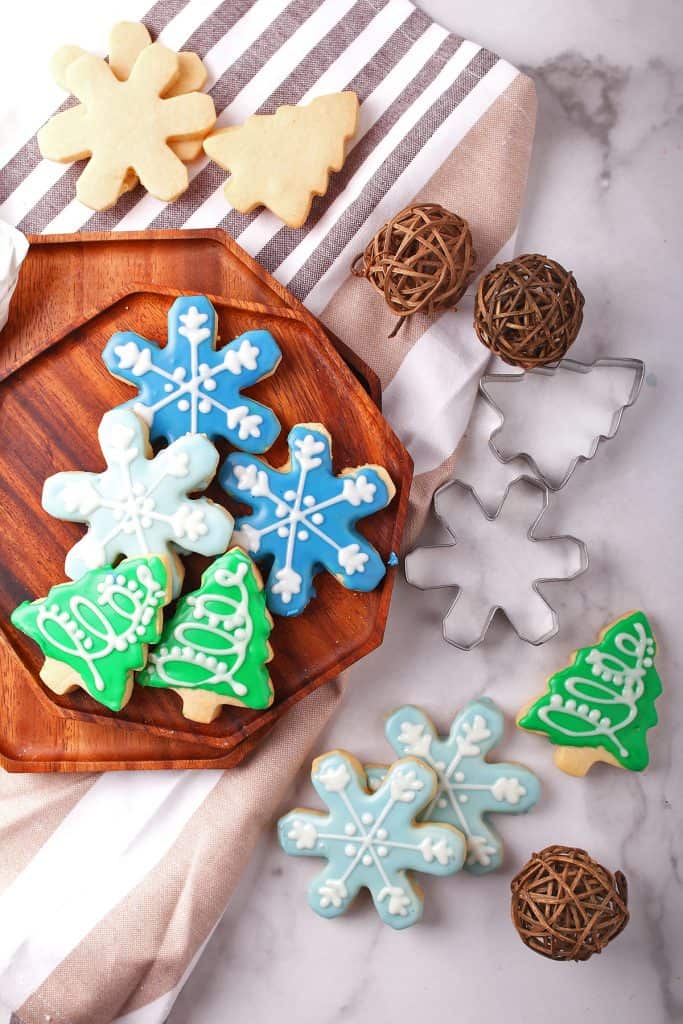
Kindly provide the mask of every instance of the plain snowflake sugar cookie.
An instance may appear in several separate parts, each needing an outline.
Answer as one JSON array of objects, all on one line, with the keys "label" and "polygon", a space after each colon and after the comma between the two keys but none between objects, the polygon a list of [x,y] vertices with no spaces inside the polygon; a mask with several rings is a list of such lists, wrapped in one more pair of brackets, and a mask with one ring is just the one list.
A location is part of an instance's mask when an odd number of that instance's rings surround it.
[{"label": "plain snowflake sugar cookie", "polygon": [[259,562],[265,561],[269,566],[266,587],[269,609],[278,615],[291,616],[300,614],[314,595],[313,578],[322,569],[329,571],[349,590],[372,591],[386,574],[386,567],[379,553],[354,527],[357,521],[387,507],[396,492],[387,470],[380,466],[367,465],[345,470],[336,477],[333,472],[330,435],[321,424],[296,424],[287,436],[291,460],[279,469],[240,453],[231,454],[220,471],[219,480],[228,495],[253,507],[253,512],[237,521],[234,539]]},{"label": "plain snowflake sugar cookie", "polygon": [[[486,755],[502,738],[504,727],[503,714],[491,699],[481,698],[467,704],[453,721],[448,735],[441,737],[425,711],[411,705],[400,707],[387,719],[385,730],[387,739],[399,757],[414,756],[428,764],[436,774],[438,785],[433,798],[420,815],[419,821],[446,822],[464,832],[467,844],[466,870],[478,876],[498,869],[503,863],[503,843],[488,820],[490,813],[524,813],[535,805],[540,794],[538,777],[520,764],[487,761]],[[386,775],[387,767],[366,766],[370,787],[375,788]]]},{"label": "plain snowflake sugar cookie", "polygon": [[341,171],[345,158],[345,142],[355,134],[358,121],[358,98],[354,92],[342,92],[316,98],[306,106],[282,106],[272,115],[253,115],[242,125],[223,129],[208,137],[203,144],[206,154],[231,175],[224,188],[226,199],[238,211],[246,214],[262,204],[292,228],[302,227],[308,217],[314,196],[323,196],[328,188],[330,173]]},{"label": "plain snowflake sugar cookie", "polygon": [[548,678],[547,691],[524,707],[516,720],[521,728],[546,735],[557,747],[554,760],[560,769],[573,776],[583,776],[597,760],[635,771],[643,771],[648,765],[647,731],[658,722],[655,703],[662,690],[661,681],[654,665],[656,643],[647,617],[639,610],[624,616],[604,629],[596,644],[576,651],[571,664]]},{"label": "plain snowflake sugar cookie", "polygon": [[463,868],[466,846],[462,833],[449,824],[419,823],[415,820],[434,797],[437,787],[436,777],[432,769],[422,761],[409,757],[395,761],[374,793],[369,790],[365,771],[357,759],[345,751],[337,750],[318,757],[312,764],[312,783],[328,809],[328,813],[296,808],[278,822],[279,840],[285,852],[293,855],[327,858],[328,864],[313,880],[309,889],[309,904],[319,915],[330,918],[344,914],[362,887],[369,890],[378,914],[385,923],[396,929],[408,928],[422,917],[423,893],[411,880],[407,872],[416,871],[439,875],[450,875]]},{"label": "plain snowflake sugar cookie", "polygon": [[127,81],[119,81],[110,65],[103,59],[87,54],[77,57],[65,70],[67,88],[82,102],[76,106],[54,115],[37,134],[41,156],[61,162],[90,158],[78,181],[76,192],[79,200],[92,209],[100,211],[113,206],[123,191],[131,187],[131,175],[137,176],[148,192],[166,203],[175,199],[187,188],[189,180],[186,167],[169,145],[169,140],[202,138],[215,123],[215,108],[210,96],[197,92],[164,98],[180,75],[179,56],[156,42],[143,49],[135,61]]},{"label": "plain snowflake sugar cookie", "polygon": [[23,603],[12,613],[11,622],[38,643],[46,658],[40,674],[45,685],[57,694],[68,693],[80,687],[101,704],[114,711],[120,710],[132,695],[134,671],[143,667],[146,661],[148,645],[158,641],[162,627],[163,606],[170,600],[171,581],[166,560],[154,557],[126,559],[115,568],[108,566],[88,572],[76,582],[61,584],[51,588],[46,598]]},{"label": "plain snowflake sugar cookie", "polygon": [[137,679],[140,685],[172,689],[182,698],[184,717],[207,724],[218,716],[224,704],[260,709],[268,707],[273,701],[273,688],[266,665],[273,657],[268,639],[273,623],[267,611],[261,578],[251,559],[241,549],[233,548],[215,561],[203,574],[200,589],[179,599],[173,616],[167,621],[158,644],[150,651],[148,663]]}]

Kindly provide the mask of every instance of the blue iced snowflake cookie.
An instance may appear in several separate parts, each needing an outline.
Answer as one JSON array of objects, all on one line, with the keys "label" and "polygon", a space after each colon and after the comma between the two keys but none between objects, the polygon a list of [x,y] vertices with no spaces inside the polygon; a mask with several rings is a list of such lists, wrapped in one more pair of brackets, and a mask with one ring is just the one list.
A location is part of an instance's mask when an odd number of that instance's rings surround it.
[{"label": "blue iced snowflake cookie", "polygon": [[375,792],[368,791],[365,772],[355,757],[343,751],[333,751],[315,759],[312,766],[312,782],[319,795],[329,808],[329,813],[295,808],[278,822],[279,839],[284,851],[295,856],[325,857],[329,863],[313,880],[309,888],[309,904],[323,917],[335,917],[344,913],[362,887],[369,889],[378,913],[384,922],[397,929],[405,928],[419,921],[423,910],[422,892],[410,881],[407,871],[418,871],[439,875],[451,875],[462,867],[465,854],[465,841],[461,832],[447,824],[416,824],[414,819],[432,799],[437,786],[435,774],[429,766],[415,758],[404,758],[394,763]]},{"label": "blue iced snowflake cookie", "polygon": [[280,430],[280,424],[270,409],[243,396],[240,392],[273,373],[281,359],[281,352],[272,335],[266,330],[247,331],[216,352],[217,317],[211,302],[204,296],[185,296],[175,300],[168,313],[168,342],[163,348],[131,331],[119,332],[112,336],[102,352],[104,362],[112,374],[137,386],[140,395],[126,404],[148,423],[152,440],[164,439],[170,443],[187,433],[204,433],[213,441],[223,437],[237,448],[252,452],[264,452],[272,445]]},{"label": "blue iced snowflake cookie", "polygon": [[66,575],[77,580],[89,570],[116,563],[119,557],[158,554],[167,556],[170,562],[174,597],[180,593],[184,572],[176,551],[200,553],[207,556],[222,554],[230,542],[234,520],[226,510],[205,498],[187,498],[189,494],[205,489],[214,476],[218,461],[218,451],[205,436],[186,434],[151,458],[147,425],[131,410],[121,407],[104,414],[98,432],[99,442],[107,464],[105,472],[62,472],[45,480],[42,499],[43,508],[56,518],[88,524],[88,533],[68,551],[65,566]]},{"label": "blue iced snowflake cookie", "polygon": [[[467,842],[466,870],[476,874],[483,874],[501,867],[503,852],[501,839],[486,820],[489,813],[522,813],[534,806],[540,795],[539,779],[531,772],[519,764],[487,762],[486,753],[502,739],[504,724],[503,715],[494,702],[486,697],[471,702],[455,717],[448,737],[440,737],[428,716],[418,708],[410,705],[399,708],[387,719],[385,732],[389,742],[400,758],[410,754],[426,762],[437,774],[438,786],[433,797],[420,815],[420,821],[443,822],[453,825],[465,834]],[[386,767],[368,766],[367,771],[371,788],[380,784],[387,771]]]},{"label": "blue iced snowflake cookie", "polygon": [[333,475],[330,434],[320,424],[297,424],[289,433],[290,463],[278,470],[263,462],[238,453],[232,454],[221,469],[218,480],[229,495],[251,506],[253,512],[237,520],[235,538],[259,562],[273,558],[266,582],[268,606],[276,615],[293,616],[302,612],[313,595],[313,577],[322,569],[329,570],[346,588],[362,591],[373,590],[386,573],[385,566],[379,554],[354,527],[357,521],[387,506],[395,493],[394,485],[384,467],[369,465],[344,471],[338,476]]}]

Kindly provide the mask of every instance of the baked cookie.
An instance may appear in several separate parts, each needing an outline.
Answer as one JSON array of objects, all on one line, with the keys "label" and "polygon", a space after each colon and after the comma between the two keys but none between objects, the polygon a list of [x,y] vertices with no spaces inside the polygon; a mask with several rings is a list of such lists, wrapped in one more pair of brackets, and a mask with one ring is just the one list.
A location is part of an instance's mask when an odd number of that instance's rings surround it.
[{"label": "baked cookie", "polygon": [[143,49],[137,58],[126,81],[119,81],[110,65],[104,60],[88,54],[78,56],[65,70],[66,85],[82,103],[52,117],[37,134],[41,156],[61,163],[89,157],[89,163],[78,179],[76,193],[79,200],[94,210],[104,210],[114,205],[122,192],[131,187],[131,174],[137,176],[145,188],[158,199],[168,202],[177,198],[187,187],[189,180],[186,167],[169,146],[169,140],[201,139],[216,121],[212,97],[198,92],[163,99],[179,76],[179,56],[156,42]]},{"label": "baked cookie", "polygon": [[381,919],[393,928],[402,929],[418,922],[423,912],[423,893],[409,878],[407,871],[419,871],[439,875],[451,875],[462,867],[465,854],[465,841],[461,832],[447,824],[416,823],[415,819],[433,798],[437,785],[435,774],[425,763],[413,758],[401,758],[390,767],[385,778],[374,793],[369,791],[364,770],[356,758],[340,749],[318,757],[312,764],[312,783],[329,809],[328,813],[295,808],[278,822],[279,840],[285,852],[297,856],[323,857],[328,860],[327,867],[314,878],[309,888],[309,904],[323,917],[337,917],[345,912],[361,888],[369,889],[376,909]]},{"label": "baked cookie", "polygon": [[[398,756],[414,756],[426,762],[435,772],[438,782],[436,794],[419,816],[420,821],[446,822],[460,829],[466,837],[467,847],[465,870],[475,874],[484,874],[499,868],[503,860],[503,843],[488,821],[489,814],[502,812],[518,814],[528,811],[539,800],[540,782],[532,772],[518,764],[488,762],[486,755],[502,738],[504,726],[503,715],[494,702],[484,697],[471,702],[456,716],[446,737],[439,736],[430,718],[419,708],[409,705],[399,708],[388,718],[385,728],[386,737]],[[380,784],[387,771],[386,767],[366,766],[370,788]]]},{"label": "baked cookie", "polygon": [[328,570],[348,589],[366,591],[374,589],[385,575],[385,566],[379,554],[354,527],[357,521],[386,507],[393,498],[395,488],[386,470],[381,466],[369,465],[345,470],[338,476],[333,475],[330,434],[319,424],[298,424],[291,429],[288,439],[291,460],[279,470],[241,453],[230,454],[221,470],[218,480],[229,495],[252,506],[252,513],[237,520],[235,540],[259,562],[270,562],[266,585],[269,609],[278,615],[293,616],[302,613],[313,594],[313,578],[322,569]]},{"label": "baked cookie", "polygon": [[272,115],[253,115],[242,125],[223,128],[204,140],[204,149],[207,155],[231,175],[224,188],[226,199],[238,211],[247,213],[259,206],[265,206],[292,228],[302,227],[308,217],[314,196],[324,195],[328,187],[330,173],[341,170],[345,157],[345,142],[355,134],[358,121],[358,98],[352,91],[318,97],[306,106],[282,106]]},{"label": "baked cookie", "polygon": [[174,598],[180,593],[184,571],[177,552],[196,552],[210,557],[226,551],[232,533],[233,519],[225,509],[205,498],[188,498],[189,494],[205,489],[213,478],[218,462],[218,452],[208,439],[201,435],[185,435],[153,456],[150,448],[147,425],[129,409],[119,408],[106,413],[101,422],[98,437],[108,468],[103,472],[63,472],[48,478],[43,486],[42,507],[56,518],[88,524],[88,532],[68,553],[65,565],[66,574],[76,580],[92,568],[115,564],[120,556],[163,554],[169,559]]},{"label": "baked cookie", "polygon": [[120,710],[129,701],[133,687],[133,672],[145,665],[148,645],[157,642],[161,632],[164,606],[170,599],[171,580],[165,560],[156,556],[123,560],[116,568],[109,566],[89,571],[76,582],[60,584],[50,589],[46,598],[24,603],[14,610],[10,621],[38,644],[46,658],[40,674],[46,686],[59,695],[81,687],[101,704],[114,711]]},{"label": "baked cookie", "polygon": [[654,665],[656,645],[649,622],[643,612],[635,610],[603,629],[596,644],[574,652],[572,664],[549,677],[546,692],[523,708],[517,719],[520,728],[544,734],[557,746],[554,759],[557,766],[568,774],[582,777],[597,760],[639,772],[648,766],[647,731],[658,722],[654,703],[662,690],[661,680]]},{"label": "baked cookie", "polygon": [[268,638],[273,624],[267,610],[260,574],[247,554],[235,548],[215,560],[203,574],[200,589],[180,598],[156,646],[150,650],[147,665],[137,677],[137,682],[144,686],[173,689],[182,698],[184,717],[207,724],[219,715],[223,705],[229,704],[258,709],[268,707],[273,701],[273,690],[266,664],[273,657]]},{"label": "baked cookie", "polygon": [[103,360],[112,374],[137,386],[140,395],[126,404],[148,423],[152,440],[175,441],[187,433],[203,433],[213,441],[223,438],[236,447],[251,452],[263,452],[270,447],[280,432],[279,421],[270,409],[243,396],[241,391],[270,376],[281,361],[281,352],[272,335],[266,330],[248,331],[216,351],[217,319],[213,304],[204,296],[184,296],[175,300],[168,313],[168,342],[163,348],[131,331],[114,334],[103,350]]}]

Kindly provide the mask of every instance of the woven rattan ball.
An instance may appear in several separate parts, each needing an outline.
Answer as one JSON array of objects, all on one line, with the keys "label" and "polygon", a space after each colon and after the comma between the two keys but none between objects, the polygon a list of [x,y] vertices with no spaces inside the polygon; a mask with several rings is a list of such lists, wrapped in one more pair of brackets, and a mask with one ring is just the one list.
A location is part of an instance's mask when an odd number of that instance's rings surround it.
[{"label": "woven rattan ball", "polygon": [[389,337],[394,336],[407,317],[419,311],[430,314],[456,308],[470,281],[476,258],[469,226],[465,220],[438,204],[425,203],[411,206],[399,212],[380,229],[366,248],[353,262],[351,269],[354,276],[365,277],[382,294],[391,311],[400,318]]},{"label": "woven rattan ball", "polygon": [[584,298],[572,273],[544,255],[528,254],[497,266],[480,280],[475,308],[474,327],[481,342],[506,363],[528,369],[562,359],[578,335],[583,319]]},{"label": "woven rattan ball", "polygon": [[584,850],[555,845],[535,854],[512,880],[512,920],[523,942],[534,951],[553,960],[564,961],[585,961],[601,950],[624,929],[629,919],[627,904],[627,884],[625,876],[619,871],[613,875],[589,856]]}]

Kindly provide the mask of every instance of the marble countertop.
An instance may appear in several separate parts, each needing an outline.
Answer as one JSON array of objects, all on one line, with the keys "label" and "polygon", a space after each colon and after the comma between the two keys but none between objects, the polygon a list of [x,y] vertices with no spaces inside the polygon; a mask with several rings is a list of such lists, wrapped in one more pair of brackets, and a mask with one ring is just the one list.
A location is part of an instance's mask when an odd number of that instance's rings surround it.
[{"label": "marble countertop", "polygon": [[[591,568],[580,580],[547,590],[561,614],[561,633],[539,649],[521,643],[504,624],[496,625],[484,646],[468,654],[447,646],[439,639],[443,595],[420,593],[399,582],[384,645],[350,672],[346,700],[315,752],[348,746],[362,759],[384,758],[383,715],[401,702],[419,702],[445,726],[456,707],[485,692],[505,709],[509,728],[496,756],[524,762],[542,777],[542,803],[528,816],[497,818],[507,847],[504,870],[484,878],[462,875],[454,881],[427,878],[426,914],[422,925],[399,934],[382,925],[366,899],[336,923],[320,919],[307,907],[305,891],[316,864],[282,855],[272,830],[265,836],[233,900],[171,1014],[170,1024],[202,1024],[246,1018],[253,1024],[270,1022],[281,1014],[302,1024],[450,1018],[530,1024],[584,1019],[661,1024],[683,1015],[681,849],[681,759],[675,744],[683,732],[678,581],[682,486],[675,440],[680,429],[680,244],[683,234],[681,127],[683,106],[683,7],[675,0],[581,0],[549,4],[541,0],[481,0],[475,5],[442,0],[420,0],[424,9],[455,31],[482,42],[534,75],[540,97],[537,140],[519,249],[549,253],[574,270],[587,298],[585,325],[572,354],[587,361],[602,355],[639,356],[647,362],[647,382],[637,406],[625,417],[619,436],[552,498],[544,526],[552,533],[576,533],[590,546]],[[564,776],[553,767],[551,746],[514,728],[513,715],[575,647],[589,642],[603,625],[633,606],[647,610],[657,632],[665,691],[658,705],[660,725],[651,735],[652,765],[642,777],[598,765],[584,781]],[[508,918],[509,878],[532,851],[554,842],[583,846],[608,867],[625,871],[630,883],[632,921],[609,951],[585,964],[554,964],[532,954],[520,943]],[[316,804],[305,767],[283,808]]]}]

